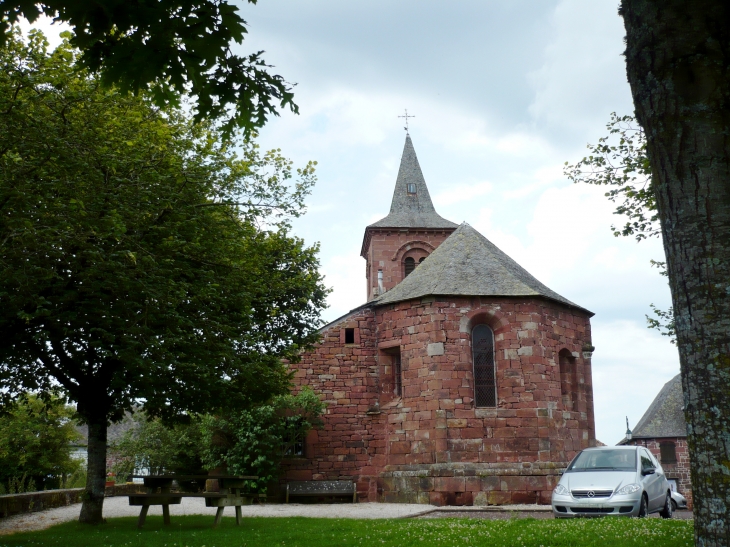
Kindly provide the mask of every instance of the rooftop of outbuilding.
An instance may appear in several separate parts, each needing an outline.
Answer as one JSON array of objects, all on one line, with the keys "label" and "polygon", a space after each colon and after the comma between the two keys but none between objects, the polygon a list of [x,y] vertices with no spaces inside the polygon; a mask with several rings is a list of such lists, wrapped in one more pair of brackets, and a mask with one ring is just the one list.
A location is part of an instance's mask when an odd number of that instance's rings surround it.
[{"label": "rooftop of outbuilding", "polygon": [[684,402],[680,375],[678,374],[663,386],[661,390],[647,410],[634,428],[632,434],[632,438],[652,438],[683,437],[687,436],[686,422],[683,410]]}]

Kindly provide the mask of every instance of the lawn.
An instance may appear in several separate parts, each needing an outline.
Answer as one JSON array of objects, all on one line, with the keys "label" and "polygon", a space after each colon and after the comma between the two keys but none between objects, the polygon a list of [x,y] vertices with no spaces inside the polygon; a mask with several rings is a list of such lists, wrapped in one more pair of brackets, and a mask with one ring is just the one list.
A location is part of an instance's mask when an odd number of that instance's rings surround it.
[{"label": "lawn", "polygon": [[237,528],[234,518],[225,518],[218,529],[211,529],[212,518],[203,516],[174,517],[172,526],[163,527],[162,518],[151,516],[142,531],[136,530],[136,518],[117,518],[97,527],[83,527],[76,523],[66,523],[43,531],[23,533],[0,537],[0,547],[21,546],[99,547],[103,546],[126,547],[339,547],[426,547],[435,546],[458,547],[554,547],[572,546],[589,547],[639,546],[684,547],[692,545],[692,521],[618,518],[563,520],[513,519],[509,520],[445,519],[354,520],[349,519],[275,518],[248,518]]}]

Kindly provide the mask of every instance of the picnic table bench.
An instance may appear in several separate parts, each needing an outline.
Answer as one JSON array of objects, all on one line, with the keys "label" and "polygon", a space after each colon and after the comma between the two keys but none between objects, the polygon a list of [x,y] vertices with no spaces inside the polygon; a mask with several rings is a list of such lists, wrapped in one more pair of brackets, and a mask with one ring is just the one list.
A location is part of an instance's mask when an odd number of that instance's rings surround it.
[{"label": "picnic table bench", "polygon": [[[257,476],[201,475],[156,475],[152,476],[132,475],[132,478],[142,478],[148,493],[142,494],[128,494],[130,506],[141,506],[137,527],[141,528],[145,521],[150,505],[162,505],[164,525],[170,525],[169,505],[180,504],[183,497],[195,497],[205,499],[206,507],[217,507],[214,523],[214,528],[220,524],[224,508],[231,506],[235,507],[236,517],[236,524],[240,526],[241,516],[241,506],[250,504],[258,495],[244,492],[248,480],[257,480]],[[184,489],[199,488],[205,485],[206,480],[217,480],[219,484],[219,492],[171,492],[174,480]]]},{"label": "picnic table bench", "polygon": [[295,496],[351,496],[354,504],[357,499],[356,485],[353,481],[332,480],[328,481],[291,481],[286,484],[286,503],[289,503],[289,498]]}]

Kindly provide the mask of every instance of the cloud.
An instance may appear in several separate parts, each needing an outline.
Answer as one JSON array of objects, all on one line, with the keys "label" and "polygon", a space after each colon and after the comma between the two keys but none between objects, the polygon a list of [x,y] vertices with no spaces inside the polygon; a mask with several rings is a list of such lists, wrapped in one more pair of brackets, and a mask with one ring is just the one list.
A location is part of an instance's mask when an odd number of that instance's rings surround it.
[{"label": "cloud", "polygon": [[442,191],[432,197],[432,201],[442,206],[447,206],[466,201],[488,194],[493,190],[493,184],[488,181],[484,181],[471,184],[464,183],[451,185],[448,190]]},{"label": "cloud", "polygon": [[592,360],[593,384],[597,437],[606,444],[615,444],[623,438],[626,427],[625,420],[628,415],[631,428],[636,425],[660,390],[662,386],[679,372],[677,348],[670,344],[667,338],[632,321],[619,320],[605,323],[593,320],[593,343],[596,348]]},{"label": "cloud", "polygon": [[25,18],[19,18],[18,25],[25,37],[31,29],[41,30],[45,36],[49,44],[49,49],[53,50],[63,42],[59,34],[66,31],[70,31],[71,27],[64,23],[54,22],[52,18],[44,15],[40,15],[33,24],[29,23]]},{"label": "cloud", "polygon": [[324,321],[331,321],[366,302],[367,298],[365,271],[365,261],[359,257],[359,249],[351,249],[350,253],[328,257],[321,270],[325,278],[324,282],[326,286],[334,289],[328,298],[328,308],[323,315]]},{"label": "cloud", "polygon": [[586,2],[582,0],[562,0],[554,9],[549,22],[553,37],[543,52],[543,66],[529,74],[529,81],[535,91],[534,98],[529,107],[529,112],[538,124],[559,130],[562,136],[571,140],[593,138],[591,128],[598,124],[607,122],[610,112],[632,113],[633,109],[630,92],[626,83],[625,63],[622,55],[624,30],[615,2]]}]

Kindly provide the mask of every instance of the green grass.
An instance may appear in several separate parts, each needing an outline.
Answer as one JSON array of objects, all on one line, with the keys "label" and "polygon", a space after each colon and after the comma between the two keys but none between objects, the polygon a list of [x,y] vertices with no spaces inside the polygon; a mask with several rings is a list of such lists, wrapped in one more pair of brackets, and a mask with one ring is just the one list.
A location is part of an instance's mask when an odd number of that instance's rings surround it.
[{"label": "green grass", "polygon": [[355,520],[351,519],[269,518],[246,518],[238,528],[233,518],[225,518],[218,529],[211,529],[212,518],[208,516],[175,516],[171,526],[163,527],[161,517],[149,516],[143,530],[136,530],[136,518],[110,519],[106,524],[95,527],[82,526],[77,523],[67,523],[42,531],[0,536],[0,547],[24,547],[47,546],[72,547],[243,547],[371,547],[482,547],[589,547],[640,546],[685,547],[692,545],[692,521],[615,518],[567,520],[512,519],[508,520],[446,519]]}]

